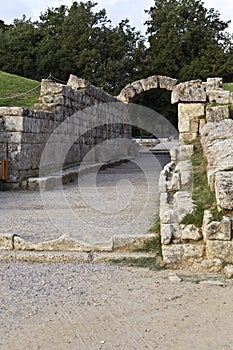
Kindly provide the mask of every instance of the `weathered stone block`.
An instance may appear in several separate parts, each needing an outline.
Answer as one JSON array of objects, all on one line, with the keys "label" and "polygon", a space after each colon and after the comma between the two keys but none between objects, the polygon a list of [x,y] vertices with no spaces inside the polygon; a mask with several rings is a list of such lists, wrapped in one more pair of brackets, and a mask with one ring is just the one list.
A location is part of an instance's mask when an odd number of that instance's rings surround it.
[{"label": "weathered stone block", "polygon": [[230,114],[229,111],[229,107],[227,106],[217,106],[213,107],[207,106],[206,111],[206,116],[207,122],[218,122],[225,119],[229,118]]},{"label": "weathered stone block", "polygon": [[217,203],[222,209],[233,210],[233,171],[223,171],[225,172],[220,172],[216,173],[215,178],[215,189],[216,199]]},{"label": "weathered stone block", "polygon": [[197,133],[198,132],[199,124],[199,118],[204,116],[205,111],[204,110],[204,103],[179,103],[178,108],[178,126],[179,132],[183,133],[184,132],[193,133]]},{"label": "weathered stone block", "polygon": [[180,173],[180,181],[181,189],[184,191],[192,191],[193,185],[193,173],[192,164],[190,160],[186,160],[182,161],[179,161],[176,166],[175,171]]},{"label": "weathered stone block", "polygon": [[144,91],[142,85],[140,81],[136,81],[131,84],[133,87],[136,93],[136,94],[140,94]]},{"label": "weathered stone block", "polygon": [[203,128],[201,132],[201,141],[204,153],[208,160],[208,171],[215,170],[213,171],[232,169],[233,167],[233,120],[229,119],[225,119],[217,123],[207,123]]},{"label": "weathered stone block", "polygon": [[146,79],[144,79],[140,80],[142,86],[144,91],[146,92],[147,91],[151,89],[157,89],[158,87],[158,77],[156,76],[151,76]]},{"label": "weathered stone block", "polygon": [[181,83],[177,85],[173,88],[172,93],[171,100],[172,104],[180,102],[206,102],[207,98],[207,96],[203,85],[201,80],[194,80],[187,82]]},{"label": "weathered stone block", "polygon": [[210,91],[207,93],[209,101],[210,102],[216,102],[218,104],[229,104],[230,102],[230,91],[218,90],[214,91]]},{"label": "weathered stone block", "polygon": [[178,218],[178,222],[181,222],[184,217],[187,213],[192,213],[195,209],[196,207],[192,199],[192,192],[186,191],[179,191],[174,194],[174,199],[176,207]]},{"label": "weathered stone block", "polygon": [[208,240],[206,243],[206,253],[207,259],[214,259],[218,258],[225,262],[232,264],[233,262],[233,241],[226,241],[212,240]]},{"label": "weathered stone block", "polygon": [[190,159],[190,158],[192,155],[194,150],[193,145],[181,145],[177,147],[173,147],[170,151],[171,159],[171,161],[176,162],[185,160]]},{"label": "weathered stone block", "polygon": [[181,240],[184,241],[197,241],[201,239],[202,239],[202,233],[201,233],[199,228],[198,228],[192,224],[190,224],[186,226],[184,225],[180,225],[181,231]]},{"label": "weathered stone block", "polygon": [[231,219],[225,216],[221,222],[213,221],[210,222],[205,225],[203,225],[203,236],[205,240],[215,240],[230,241],[232,237],[232,226]]},{"label": "weathered stone block", "polygon": [[176,221],[176,214],[173,207],[168,203],[168,194],[166,193],[161,193],[160,198],[160,212],[159,214],[161,223],[166,224],[171,223]]},{"label": "weathered stone block", "polygon": [[158,81],[160,90],[161,89],[166,89],[168,91],[172,91],[175,86],[177,83],[177,79],[175,79],[165,76],[158,76]]},{"label": "weathered stone block", "polygon": [[193,262],[199,259],[202,259],[204,252],[204,245],[198,244],[171,244],[169,245],[163,245],[162,248],[162,253],[164,262],[167,263],[173,264],[174,263],[189,262]]},{"label": "weathered stone block", "polygon": [[166,245],[172,243],[170,242],[176,243],[180,243],[181,238],[180,237],[180,232],[179,225],[174,222],[175,223],[165,224],[161,224],[160,235],[161,233],[161,243]]},{"label": "weathered stone block", "polygon": [[173,226],[172,224],[161,224],[160,235],[161,233],[161,242],[163,245],[167,245],[171,243],[172,238],[173,234],[174,231]]},{"label": "weathered stone block", "polygon": [[215,90],[222,89],[223,83],[223,79],[218,77],[214,78],[207,78],[207,82],[205,83],[206,91],[210,91]]}]

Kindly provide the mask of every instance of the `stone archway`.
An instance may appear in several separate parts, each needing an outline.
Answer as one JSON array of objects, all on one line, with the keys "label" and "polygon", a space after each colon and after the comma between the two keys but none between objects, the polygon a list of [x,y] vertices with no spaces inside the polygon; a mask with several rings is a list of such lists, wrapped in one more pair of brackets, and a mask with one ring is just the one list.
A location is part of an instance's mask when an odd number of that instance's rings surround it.
[{"label": "stone archway", "polygon": [[128,84],[122,89],[120,93],[117,97],[117,99],[125,103],[130,103],[132,99],[134,99],[136,96],[148,91],[153,90],[160,89],[164,89],[168,91],[172,91],[175,86],[177,85],[178,81],[179,80],[175,79],[165,76],[158,76],[154,75],[149,77],[145,79],[138,80],[132,83]]}]

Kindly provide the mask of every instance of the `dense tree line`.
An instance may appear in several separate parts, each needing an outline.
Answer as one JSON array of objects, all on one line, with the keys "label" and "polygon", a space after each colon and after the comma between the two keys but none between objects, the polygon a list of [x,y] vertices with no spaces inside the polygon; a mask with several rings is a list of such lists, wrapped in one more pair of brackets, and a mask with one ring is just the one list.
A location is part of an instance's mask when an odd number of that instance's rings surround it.
[{"label": "dense tree line", "polygon": [[38,21],[32,21],[24,16],[22,19],[15,19],[12,25],[7,25],[0,20],[0,70],[39,80],[46,77],[51,73],[61,79],[66,81],[70,73],[86,79],[110,92],[117,94],[128,82],[154,74],[166,75],[177,78],[183,81],[195,78],[205,78],[213,76],[222,76],[227,81],[233,81],[233,45],[232,36],[226,32],[229,22],[222,21],[218,12],[213,9],[206,9],[201,0],[154,0],[154,6],[148,10],[147,30],[149,46],[145,44],[145,39],[135,28],[131,27],[128,19],[122,20],[118,25],[113,26],[107,17],[105,9],[95,12],[96,3],[89,1],[85,3],[74,2],[71,7],[63,6],[53,9],[49,9],[39,17]]}]

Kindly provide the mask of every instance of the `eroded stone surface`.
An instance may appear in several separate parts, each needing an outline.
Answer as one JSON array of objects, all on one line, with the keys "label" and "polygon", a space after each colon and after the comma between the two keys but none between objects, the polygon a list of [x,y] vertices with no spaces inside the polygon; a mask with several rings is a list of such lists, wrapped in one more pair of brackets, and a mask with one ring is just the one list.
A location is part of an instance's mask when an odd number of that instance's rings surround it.
[{"label": "eroded stone surface", "polygon": [[174,87],[172,93],[172,103],[185,102],[206,102],[207,98],[206,92],[203,85],[201,80],[193,80],[187,82],[181,83]]},{"label": "eroded stone surface", "polygon": [[222,209],[233,210],[233,171],[227,171],[223,172],[217,172],[215,176],[215,190],[217,203]]},{"label": "eroded stone surface", "polygon": [[202,233],[201,233],[199,228],[195,227],[195,225],[191,224],[190,224],[186,226],[184,225],[180,225],[181,229],[181,237],[182,241],[197,241],[201,239],[202,239]]},{"label": "eroded stone surface", "polygon": [[193,262],[199,259],[202,259],[204,251],[204,245],[200,244],[171,244],[169,245],[165,245],[162,247],[163,257],[165,263],[172,263],[170,264],[181,262]]},{"label": "eroded stone surface", "polygon": [[214,259],[218,258],[223,260],[225,262],[232,264],[233,262],[233,241],[226,241],[212,240],[208,240],[206,244],[206,255],[208,259]]},{"label": "eroded stone surface", "polygon": [[230,115],[229,108],[228,106],[218,106],[210,107],[212,106],[207,106],[206,111],[206,118],[207,122],[218,122],[225,119],[228,119]]}]

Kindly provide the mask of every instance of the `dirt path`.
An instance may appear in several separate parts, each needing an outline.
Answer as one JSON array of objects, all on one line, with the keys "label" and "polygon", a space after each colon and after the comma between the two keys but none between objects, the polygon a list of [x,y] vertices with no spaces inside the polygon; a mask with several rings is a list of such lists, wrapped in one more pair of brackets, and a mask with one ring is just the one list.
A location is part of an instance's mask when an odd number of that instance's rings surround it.
[{"label": "dirt path", "polygon": [[0,321],[1,329],[0,350],[23,350],[28,349],[35,350],[39,349],[48,350],[94,350],[98,349],[109,350],[134,350],[154,349],[163,350],[233,350],[233,334],[232,330],[233,316],[233,285],[232,280],[220,284],[221,276],[215,275],[194,275],[183,271],[175,272],[184,279],[180,282],[172,282],[168,271],[150,271],[146,269],[126,268],[104,264],[40,264],[18,263],[2,263],[0,269],[0,304],[1,316]]},{"label": "dirt path", "polygon": [[56,189],[46,192],[11,191],[7,192],[0,192],[1,205],[0,210],[0,232],[18,234],[23,238],[35,243],[58,238],[62,235],[66,234],[79,241],[87,243],[92,243],[108,241],[115,235],[139,235],[146,234],[149,228],[153,225],[153,221],[158,212],[158,181],[161,168],[159,161],[149,152],[142,154],[133,161],[121,164],[114,167],[100,169],[98,173],[90,173],[80,177],[79,181],[63,186],[63,189]]}]

